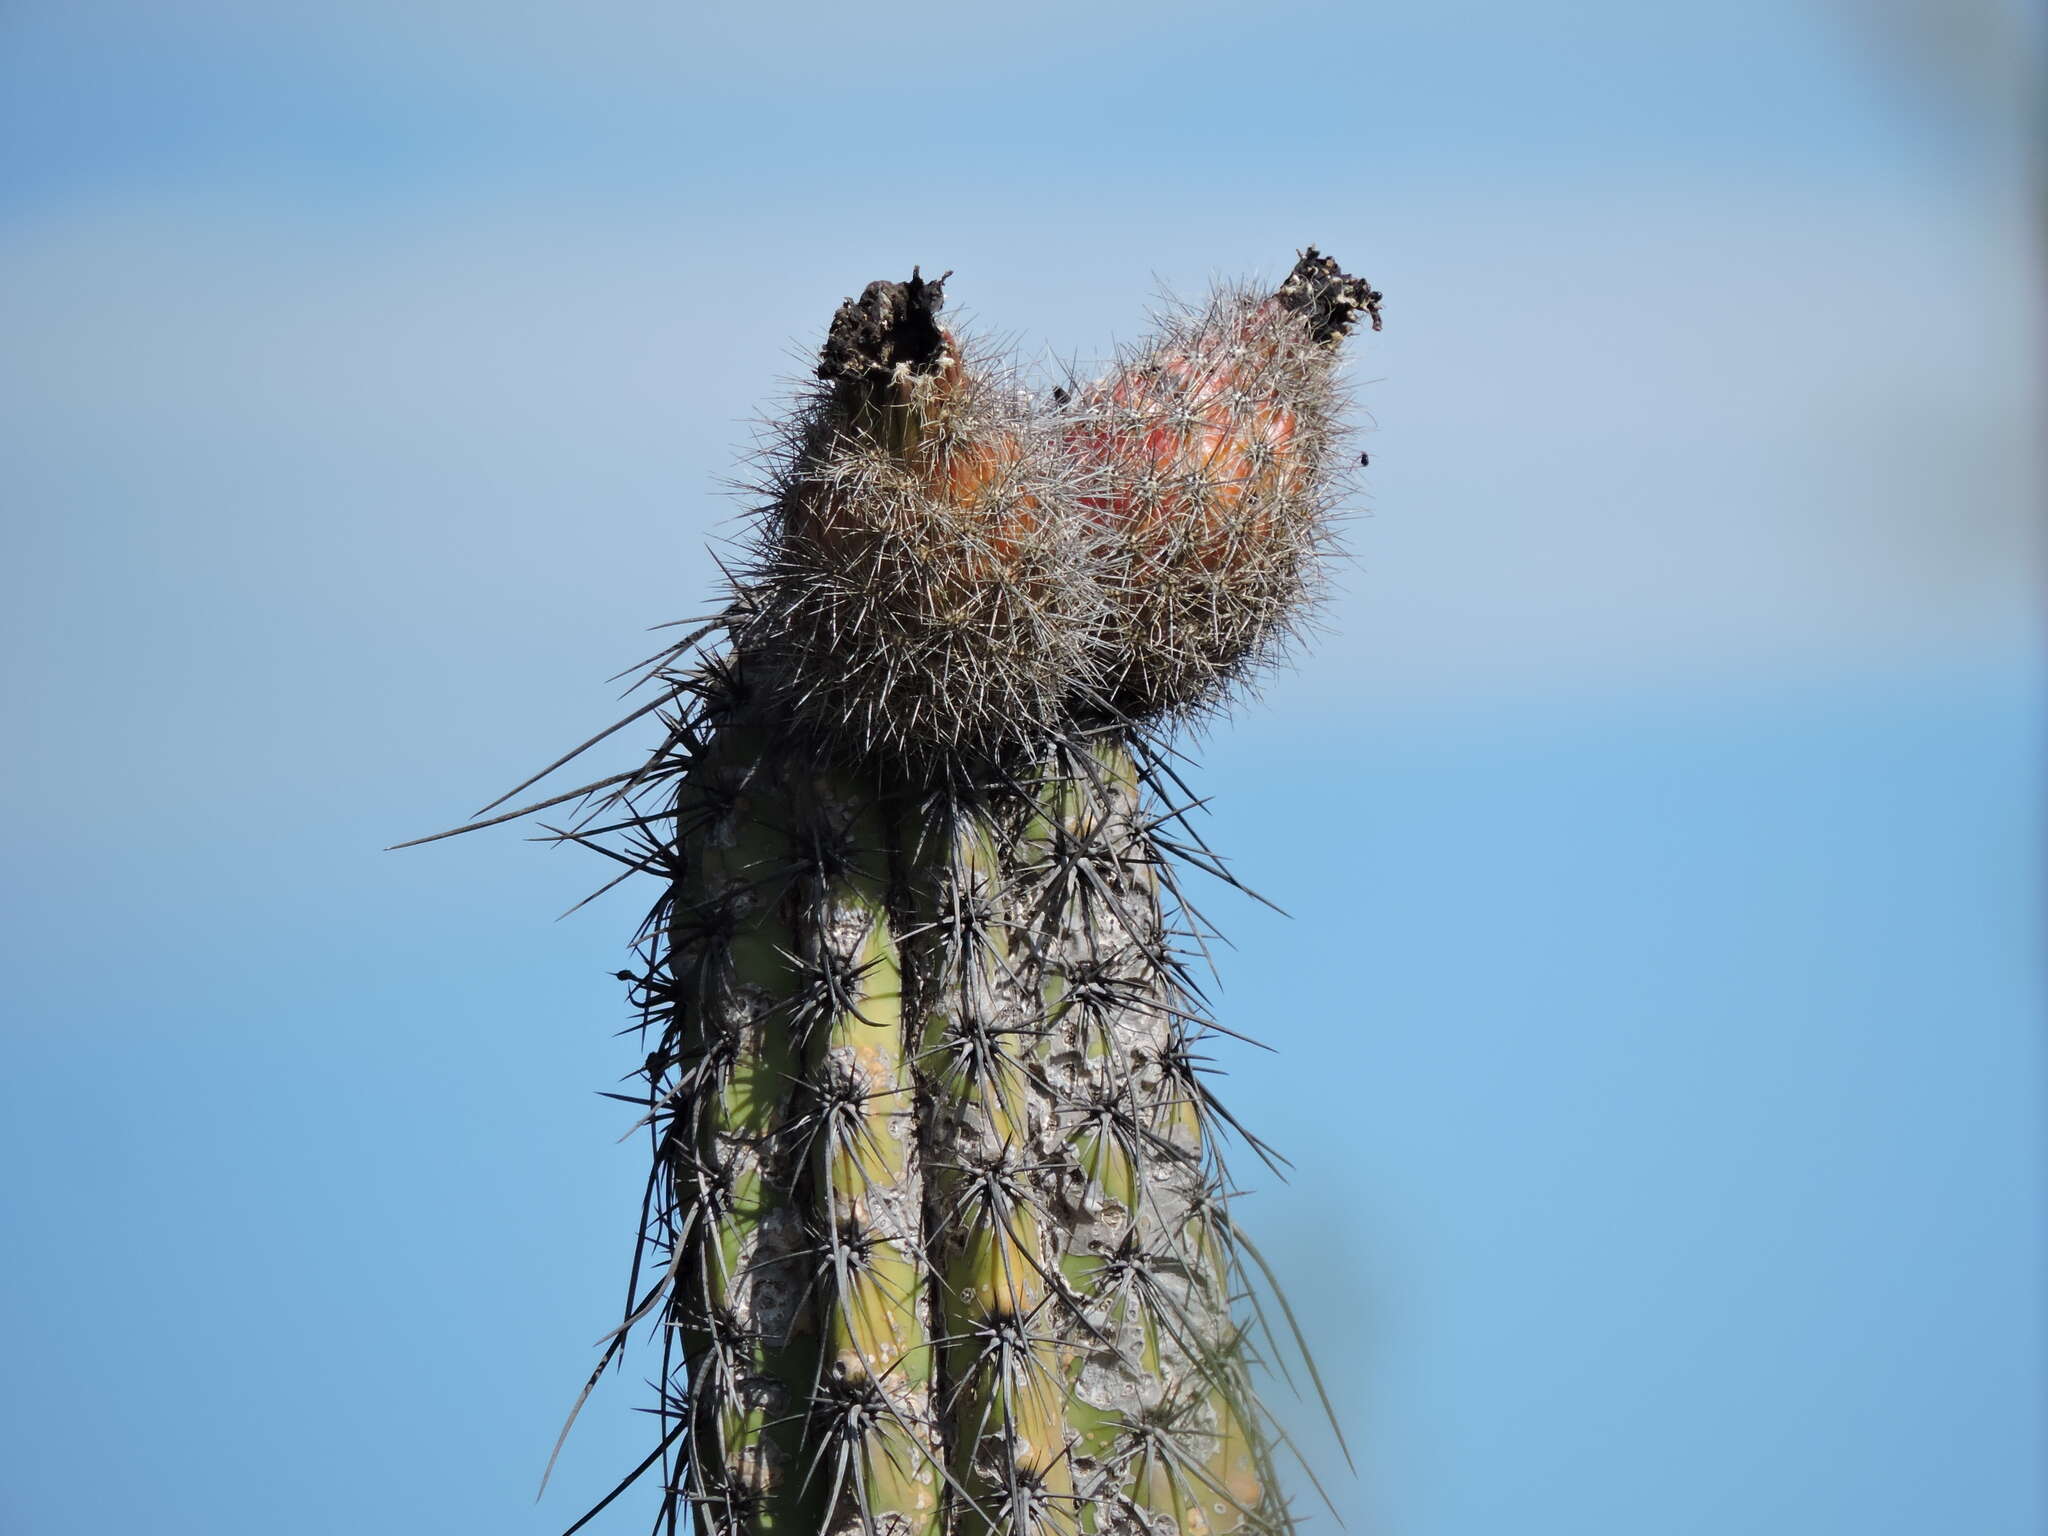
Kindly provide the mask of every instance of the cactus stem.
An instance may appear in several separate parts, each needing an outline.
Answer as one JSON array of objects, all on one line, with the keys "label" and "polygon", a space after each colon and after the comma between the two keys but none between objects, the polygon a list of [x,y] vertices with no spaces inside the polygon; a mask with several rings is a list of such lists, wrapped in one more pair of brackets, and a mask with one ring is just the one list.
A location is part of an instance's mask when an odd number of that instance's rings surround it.
[{"label": "cactus stem", "polygon": [[[1288,1438],[1251,1389],[1254,1370],[1298,1356],[1327,1413],[1328,1396],[1264,1260],[1234,1223],[1220,1139],[1234,1133],[1277,1174],[1286,1164],[1215,1099],[1201,1042],[1220,1033],[1196,977],[1215,931],[1182,890],[1187,869],[1242,888],[1201,837],[1169,732],[1236,697],[1308,622],[1341,490],[1339,343],[1363,320],[1380,329],[1382,295],[1310,246],[1276,291],[1235,284],[1163,320],[1103,378],[1033,398],[1010,364],[943,322],[945,278],[872,283],[834,315],[812,383],[760,456],[761,517],[721,613],[629,671],[656,695],[484,808],[458,833],[568,807],[544,832],[610,859],[616,883],[647,873],[663,886],[623,971],[644,1057],[620,1092],[650,1155],[624,1300],[561,1435],[643,1323],[659,1334],[658,1445],[571,1532],[658,1468],[657,1531],[712,1536],[1291,1536],[1272,1461]],[[508,811],[499,809],[633,723],[653,717],[663,738],[639,765]]]}]

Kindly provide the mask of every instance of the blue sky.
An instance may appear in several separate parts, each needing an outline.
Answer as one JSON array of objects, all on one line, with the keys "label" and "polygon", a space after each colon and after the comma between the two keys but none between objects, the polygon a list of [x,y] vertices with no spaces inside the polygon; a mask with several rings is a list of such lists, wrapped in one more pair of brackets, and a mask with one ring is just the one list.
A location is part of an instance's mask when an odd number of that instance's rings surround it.
[{"label": "blue sky", "polygon": [[383,844],[449,822],[612,716],[603,678],[648,649],[644,627],[700,609],[741,506],[719,489],[839,299],[872,277],[951,266],[961,313],[1038,357],[1090,359],[1138,331],[1154,294],[1284,265],[1312,240],[1387,291],[1388,327],[1352,365],[1371,466],[1327,636],[1201,747],[1213,839],[1292,919],[1218,893],[1224,1021],[1278,1047],[1221,1050],[1232,1104],[1300,1165],[1244,1202],[1318,1339],[1362,1472],[1346,1477],[1304,1415],[1305,1439],[1355,1533],[2033,1533],[2045,1523],[2039,467],[2025,118],[2036,39],[1999,5],[1422,6],[1065,4],[911,19],[824,8],[15,4],[0,20],[0,381],[10,828],[5,1144],[7,1531],[557,1530],[639,1454],[638,1377],[612,1382],[537,1509],[531,1487],[622,1283],[636,1156],[601,1089],[629,1067],[616,984],[631,898],[550,923],[599,872],[504,835],[387,856]]}]

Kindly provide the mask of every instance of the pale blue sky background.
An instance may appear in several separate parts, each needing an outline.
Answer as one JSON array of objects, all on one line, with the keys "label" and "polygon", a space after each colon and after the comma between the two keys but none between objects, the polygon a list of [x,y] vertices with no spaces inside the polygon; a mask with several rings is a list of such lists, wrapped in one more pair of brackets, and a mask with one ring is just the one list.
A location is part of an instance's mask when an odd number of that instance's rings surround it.
[{"label": "pale blue sky background", "polygon": [[1096,357],[1140,326],[1147,296],[1329,249],[1388,293],[1388,326],[1354,366],[1374,459],[1329,637],[1204,749],[1213,838],[1292,920],[1218,893],[1224,1018],[1279,1050],[1221,1049],[1233,1107],[1302,1165],[1292,1187],[1256,1178],[1241,1217],[1289,1277],[1362,1461],[1355,1480],[1317,1449],[1349,1531],[1377,1536],[2030,1536],[2044,1528],[2042,695],[2035,214],[2023,152],[2039,42],[1996,0],[1563,5],[1079,4],[906,13],[820,6],[16,2],[0,9],[0,463],[8,828],[0,1269],[0,1532],[39,1536],[556,1531],[640,1454],[639,1377],[609,1384],[538,1509],[532,1485],[622,1287],[639,1157],[602,1089],[631,1065],[616,970],[636,897],[550,923],[601,871],[503,835],[384,855],[383,843],[447,824],[612,716],[605,676],[650,648],[643,627],[700,610],[735,506],[716,485],[839,299],[871,277],[953,267],[956,303],[1033,352]]}]

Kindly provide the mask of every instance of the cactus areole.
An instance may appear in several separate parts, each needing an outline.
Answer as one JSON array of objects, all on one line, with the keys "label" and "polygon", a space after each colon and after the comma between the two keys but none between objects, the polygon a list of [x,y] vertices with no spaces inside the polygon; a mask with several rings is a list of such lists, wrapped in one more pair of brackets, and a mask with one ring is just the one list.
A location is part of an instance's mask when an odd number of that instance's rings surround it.
[{"label": "cactus areole", "polygon": [[719,1536],[1219,1536],[1292,1530],[1272,1462],[1283,1436],[1252,1385],[1293,1332],[1262,1325],[1271,1279],[1231,1214],[1219,1136],[1229,1127],[1201,1070],[1209,1022],[1192,962],[1208,930],[1180,892],[1188,867],[1229,878],[1192,829],[1166,744],[1179,726],[1226,705],[1293,642],[1317,599],[1345,486],[1337,353],[1361,316],[1378,329],[1380,295],[1310,248],[1276,289],[1232,284],[1166,315],[1101,377],[1034,393],[1008,363],[947,329],[943,279],[872,283],[833,317],[811,387],[763,453],[757,517],[719,613],[640,669],[661,741],[624,771],[456,831],[565,807],[547,831],[660,880],[626,980],[646,1055],[628,1094],[650,1154],[626,1305],[583,1396],[634,1339],[650,1335],[660,1357],[651,1451],[572,1531],[638,1487],[660,1531]]}]

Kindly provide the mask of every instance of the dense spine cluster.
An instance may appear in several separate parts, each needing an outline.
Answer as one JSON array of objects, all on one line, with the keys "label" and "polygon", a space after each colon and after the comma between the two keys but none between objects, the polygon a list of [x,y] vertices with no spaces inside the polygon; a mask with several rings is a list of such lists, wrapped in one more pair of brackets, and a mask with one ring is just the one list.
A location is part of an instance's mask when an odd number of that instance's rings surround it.
[{"label": "dense spine cluster", "polygon": [[934,763],[988,755],[1059,730],[1072,688],[1099,670],[1090,618],[1103,605],[1081,526],[1061,513],[1077,496],[1079,467],[1058,449],[1056,422],[997,359],[976,355],[938,321],[944,283],[914,277],[907,283],[877,282],[835,315],[814,387],[764,453],[766,514],[756,532],[743,596],[750,609],[740,644],[781,697],[787,715],[825,750]]},{"label": "dense spine cluster", "polygon": [[1216,1107],[1199,1071],[1208,1024],[1188,960],[1205,931],[1176,884],[1182,868],[1222,871],[1186,824],[1184,799],[1154,729],[1214,704],[1282,643],[1312,597],[1337,490],[1335,346],[1380,297],[1311,249],[1275,293],[1225,288],[1201,311],[1175,315],[1100,382],[1038,402],[939,323],[943,282],[875,283],[835,316],[811,393],[771,453],[759,532],[724,613],[646,667],[665,737],[637,767],[492,820],[575,802],[576,820],[551,830],[663,882],[629,979],[648,1046],[635,1103],[652,1152],[626,1312],[591,1380],[649,1323],[662,1343],[657,1447],[574,1531],[645,1475],[660,1479],[657,1531],[737,1536],[1279,1536],[1293,1526],[1271,1468],[1277,1429],[1253,1392],[1246,1242],[1231,1219]]},{"label": "dense spine cluster", "polygon": [[1219,289],[1206,306],[1175,311],[1105,379],[1083,392],[1067,434],[1071,450],[1093,473],[1082,502],[1099,528],[1110,666],[1103,691],[1123,717],[1141,719],[1208,709],[1285,645],[1316,599],[1319,574],[1332,546],[1332,515],[1344,493],[1335,347],[1362,311],[1379,327],[1378,293],[1311,248],[1276,293],[1233,284]]}]

